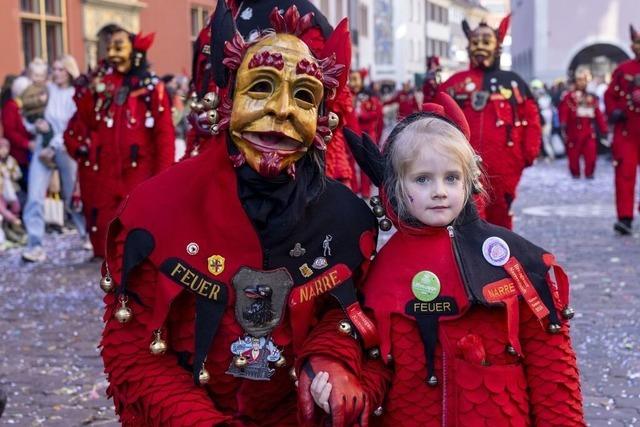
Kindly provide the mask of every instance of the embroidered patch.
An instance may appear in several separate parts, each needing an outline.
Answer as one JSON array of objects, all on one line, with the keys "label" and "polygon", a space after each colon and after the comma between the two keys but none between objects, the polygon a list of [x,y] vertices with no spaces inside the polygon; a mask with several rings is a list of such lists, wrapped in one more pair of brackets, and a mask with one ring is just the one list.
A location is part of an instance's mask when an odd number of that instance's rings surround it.
[{"label": "embroidered patch", "polygon": [[220,255],[213,255],[208,258],[207,262],[208,270],[213,274],[217,276],[223,272],[225,268],[225,258]]},{"label": "embroidered patch", "polygon": [[439,316],[444,315],[454,315],[458,313],[458,308],[455,299],[451,297],[439,297],[429,302],[426,302],[414,300],[408,302],[405,308],[405,312],[409,315],[416,317],[416,316],[427,315],[435,315]]},{"label": "embroidered patch", "polygon": [[420,301],[425,302],[429,302],[435,299],[439,295],[441,288],[440,282],[437,276],[433,273],[429,271],[421,271],[413,277],[411,285],[412,291],[415,297]]},{"label": "embroidered patch", "polygon": [[315,259],[312,265],[313,268],[318,270],[326,268],[328,266],[328,262],[326,258],[322,257],[319,257]]},{"label": "embroidered patch", "polygon": [[313,270],[309,267],[307,263],[306,263],[299,267],[299,270],[303,277],[307,278],[313,275]]},{"label": "embroidered patch", "polygon": [[209,300],[213,301],[226,303],[227,297],[227,291],[226,286],[222,283],[210,278],[201,272],[197,270],[182,260],[177,258],[169,258],[162,263],[160,267],[160,271],[177,284]]},{"label": "embroidered patch", "polygon": [[347,266],[343,264],[337,264],[330,269],[325,271],[314,279],[302,285],[295,287],[291,293],[289,301],[289,305],[293,307],[295,305],[308,302],[323,294],[331,291],[351,277],[351,272]]}]

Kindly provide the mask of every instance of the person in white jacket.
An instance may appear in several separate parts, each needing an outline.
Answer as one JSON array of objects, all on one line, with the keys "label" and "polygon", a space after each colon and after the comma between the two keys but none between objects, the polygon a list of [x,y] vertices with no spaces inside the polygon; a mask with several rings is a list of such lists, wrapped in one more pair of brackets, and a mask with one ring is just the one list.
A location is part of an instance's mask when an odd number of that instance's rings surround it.
[{"label": "person in white jacket", "polygon": [[[68,54],[53,62],[52,71],[52,82],[47,83],[48,99],[44,114],[44,119],[39,119],[32,123],[24,120],[25,126],[30,133],[37,134],[35,149],[29,168],[28,179],[28,196],[23,215],[23,220],[28,236],[27,248],[22,254],[23,260],[31,262],[37,262],[46,260],[46,254],[42,246],[42,242],[45,231],[44,210],[44,202],[48,186],[53,170],[57,168],[60,174],[62,193],[66,206],[81,237],[86,240],[85,222],[81,213],[70,209],[71,200],[77,174],[77,163],[67,154],[63,140],[63,135],[69,121],[77,109],[73,100],[74,90],[71,81],[79,76],[79,70],[75,59]],[[48,145],[44,148],[42,135],[52,131],[53,135]]]}]

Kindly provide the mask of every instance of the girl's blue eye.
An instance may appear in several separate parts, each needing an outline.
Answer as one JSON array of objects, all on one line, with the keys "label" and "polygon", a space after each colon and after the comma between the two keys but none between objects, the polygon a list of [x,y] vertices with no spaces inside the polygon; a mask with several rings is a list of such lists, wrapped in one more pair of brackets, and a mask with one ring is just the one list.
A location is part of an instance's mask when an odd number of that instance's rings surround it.
[{"label": "girl's blue eye", "polygon": [[426,182],[427,180],[428,179],[424,176],[418,176],[420,177],[416,178],[416,182],[421,184]]},{"label": "girl's blue eye", "polygon": [[452,183],[453,183],[459,180],[459,177],[456,175],[448,175],[446,178],[447,182]]}]

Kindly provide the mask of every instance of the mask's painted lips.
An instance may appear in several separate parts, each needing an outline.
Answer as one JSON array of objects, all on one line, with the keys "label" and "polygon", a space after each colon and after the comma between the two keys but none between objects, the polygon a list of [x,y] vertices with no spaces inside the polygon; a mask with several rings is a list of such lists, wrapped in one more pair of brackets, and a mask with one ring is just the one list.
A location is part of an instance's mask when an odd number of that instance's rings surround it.
[{"label": "mask's painted lips", "polygon": [[280,132],[243,132],[241,136],[259,151],[264,152],[277,152],[285,154],[290,154],[307,150],[307,148],[298,141]]}]

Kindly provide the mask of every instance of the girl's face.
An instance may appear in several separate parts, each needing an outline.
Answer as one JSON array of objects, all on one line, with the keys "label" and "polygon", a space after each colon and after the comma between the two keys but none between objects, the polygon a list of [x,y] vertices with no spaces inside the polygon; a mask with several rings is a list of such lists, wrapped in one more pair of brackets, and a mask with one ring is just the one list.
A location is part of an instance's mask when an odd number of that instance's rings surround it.
[{"label": "girl's face", "polygon": [[447,226],[459,215],[463,208],[466,199],[463,170],[458,161],[436,150],[429,144],[421,144],[414,158],[407,166],[403,180],[404,187],[407,199],[405,203],[411,215],[427,226],[438,227]]}]

